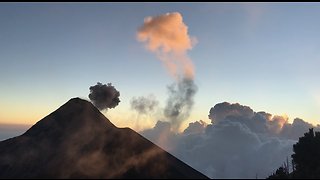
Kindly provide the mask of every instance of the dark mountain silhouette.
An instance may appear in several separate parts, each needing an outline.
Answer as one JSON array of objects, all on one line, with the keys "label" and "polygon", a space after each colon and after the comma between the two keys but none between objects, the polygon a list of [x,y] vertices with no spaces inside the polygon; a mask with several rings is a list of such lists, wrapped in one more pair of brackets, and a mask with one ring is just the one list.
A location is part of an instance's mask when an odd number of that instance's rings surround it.
[{"label": "dark mountain silhouette", "polygon": [[41,120],[34,125],[22,135],[0,142],[0,178],[198,178],[208,178],[160,148],[129,128],[118,128],[111,123],[104,115],[89,102],[78,98],[75,98],[70,100],[58,109]]}]

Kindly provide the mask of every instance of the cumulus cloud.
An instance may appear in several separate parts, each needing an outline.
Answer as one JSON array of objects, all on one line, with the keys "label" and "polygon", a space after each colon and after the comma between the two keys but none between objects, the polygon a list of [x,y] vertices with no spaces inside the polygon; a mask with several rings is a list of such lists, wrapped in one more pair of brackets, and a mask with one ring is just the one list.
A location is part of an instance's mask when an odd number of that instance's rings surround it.
[{"label": "cumulus cloud", "polygon": [[177,138],[176,133],[173,132],[171,128],[171,124],[170,122],[162,121],[158,121],[155,126],[155,127],[151,129],[147,129],[141,132],[142,135],[149,138],[149,140],[168,151],[175,149],[177,142]]},{"label": "cumulus cloud", "polygon": [[155,110],[159,103],[154,95],[150,95],[146,97],[142,96],[138,97],[133,97],[131,100],[131,109],[135,110],[136,111],[141,114],[146,114]]},{"label": "cumulus cloud", "polygon": [[207,125],[207,123],[201,120],[198,121],[189,123],[189,126],[184,130],[184,134],[197,134],[204,133],[205,131],[205,129]]},{"label": "cumulus cloud", "polygon": [[315,127],[311,124],[299,118],[295,118],[292,124],[287,123],[283,125],[282,131],[281,132],[281,136],[285,137],[285,138],[297,140],[300,137],[305,133],[309,131],[309,128],[314,128],[315,131],[320,131],[320,126],[318,125]]},{"label": "cumulus cloud", "polygon": [[272,114],[264,112],[254,112],[250,107],[241,105],[238,103],[231,104],[227,102],[217,104],[211,108],[208,116],[212,123],[218,123],[227,119],[233,121],[239,121],[249,127],[253,132],[260,133],[266,133],[270,135],[277,135],[281,132],[282,128],[288,121],[288,117],[284,116],[277,116],[279,115],[272,116]]},{"label": "cumulus cloud", "polygon": [[145,42],[146,48],[152,52],[156,53],[158,57],[165,65],[171,75],[175,77],[179,76],[179,74],[192,80],[194,76],[194,69],[193,65],[191,61],[186,54],[187,50],[191,50],[196,41],[196,39],[189,36],[188,33],[188,28],[183,21],[183,18],[181,14],[177,12],[172,13],[167,13],[162,15],[151,17],[151,16],[144,18],[144,24],[138,29],[137,36],[138,41]]},{"label": "cumulus cloud", "polygon": [[[231,103],[226,102],[217,104],[210,109],[208,117],[212,120],[211,124],[207,124],[202,121],[197,121],[189,124],[183,133],[174,133],[171,129],[171,124],[167,121],[164,128],[159,121],[154,128],[142,131],[141,134],[193,167],[203,173],[212,178],[265,178],[277,169],[293,153],[292,147],[297,141],[312,125],[300,119],[296,118],[291,125],[288,121],[288,117],[275,115],[265,112],[256,112],[248,106],[244,106],[237,103]],[[318,125],[316,129],[320,130]]]},{"label": "cumulus cloud", "polygon": [[238,103],[232,104],[231,104],[227,102],[223,102],[223,103],[216,104],[213,108],[210,109],[209,115],[209,119],[213,120],[212,121],[213,124],[215,122],[213,121],[219,122],[227,118],[228,118],[228,116],[233,117],[252,118],[254,114],[252,109],[251,108],[247,106],[243,106]]},{"label": "cumulus cloud", "polygon": [[89,98],[96,107],[100,110],[106,110],[109,108],[114,108],[118,105],[120,101],[119,97],[120,95],[119,91],[115,89],[115,88],[111,83],[105,84],[99,82],[95,85],[90,87],[90,93],[88,96]]}]

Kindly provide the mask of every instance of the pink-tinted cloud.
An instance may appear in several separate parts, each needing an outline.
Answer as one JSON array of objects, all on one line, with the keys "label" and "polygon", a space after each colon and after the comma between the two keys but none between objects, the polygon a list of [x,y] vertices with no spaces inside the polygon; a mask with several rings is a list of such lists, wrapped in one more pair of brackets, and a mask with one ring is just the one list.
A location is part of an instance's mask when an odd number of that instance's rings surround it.
[{"label": "pink-tinted cloud", "polygon": [[156,53],[157,57],[162,61],[169,72],[173,77],[177,78],[181,75],[189,79],[193,79],[194,75],[194,67],[191,60],[187,55],[187,51],[192,49],[193,45],[196,43],[196,39],[189,36],[188,33],[188,27],[184,24],[183,19],[181,14],[177,12],[172,13],[167,13],[162,15],[151,17],[150,16],[145,18],[144,23],[139,29],[137,33],[137,37],[138,41],[145,42],[146,48],[152,52]]}]

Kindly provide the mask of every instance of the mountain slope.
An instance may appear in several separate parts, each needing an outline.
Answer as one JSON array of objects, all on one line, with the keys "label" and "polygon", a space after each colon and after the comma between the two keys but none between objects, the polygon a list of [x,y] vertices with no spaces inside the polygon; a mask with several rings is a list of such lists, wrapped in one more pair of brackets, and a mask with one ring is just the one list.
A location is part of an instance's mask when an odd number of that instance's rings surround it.
[{"label": "mountain slope", "polygon": [[70,100],[58,109],[38,122],[22,135],[0,142],[0,178],[208,178],[160,148],[129,128],[118,128],[111,123],[104,115],[89,102],[78,98],[75,98]]}]

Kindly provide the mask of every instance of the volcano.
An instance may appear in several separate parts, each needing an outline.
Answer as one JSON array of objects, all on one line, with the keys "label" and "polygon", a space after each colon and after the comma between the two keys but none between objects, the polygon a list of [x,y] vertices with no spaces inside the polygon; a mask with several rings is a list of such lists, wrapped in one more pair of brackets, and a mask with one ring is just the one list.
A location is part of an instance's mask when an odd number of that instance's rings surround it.
[{"label": "volcano", "polygon": [[56,110],[35,124],[22,135],[12,138],[0,142],[0,178],[179,178],[206,179],[207,177],[181,161],[137,133],[129,128],[118,128],[114,125],[95,107],[90,102],[77,98],[73,98]]}]

